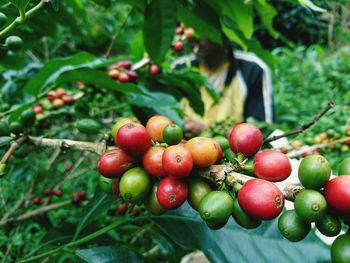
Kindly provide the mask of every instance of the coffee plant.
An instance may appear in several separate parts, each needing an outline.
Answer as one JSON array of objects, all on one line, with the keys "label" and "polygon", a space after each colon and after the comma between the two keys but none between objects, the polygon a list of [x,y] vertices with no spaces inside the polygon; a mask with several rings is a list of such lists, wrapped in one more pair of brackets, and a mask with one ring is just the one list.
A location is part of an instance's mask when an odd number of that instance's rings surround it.
[{"label": "coffee plant", "polygon": [[[350,137],[348,76],[349,58],[346,47],[326,57],[321,47],[278,48],[270,52],[263,47],[272,48],[258,35],[261,28],[275,43],[292,41],[281,28],[290,28],[277,1],[169,1],[163,0],[141,1],[80,0],[74,1],[44,0],[0,0],[0,246],[0,262],[191,262],[187,258],[200,249],[211,262],[349,262],[350,170],[349,147]],[[274,69],[275,101],[278,122],[271,124],[249,118],[242,123],[234,123],[229,115],[225,121],[216,122],[195,137],[188,137],[185,128],[185,117],[180,101],[186,97],[195,112],[201,116],[205,111],[199,88],[204,87],[216,103],[221,95],[196,68],[186,66],[174,69],[173,62],[190,54],[200,38],[207,38],[218,44],[222,43],[222,35],[226,36],[237,49],[254,52]],[[306,22],[299,22],[308,29],[332,5],[323,3],[319,6],[310,1],[285,1],[296,10],[301,10]],[[312,31],[309,35],[322,38],[324,33]],[[322,241],[325,237],[333,238],[326,244]],[[284,130],[279,134],[270,134],[277,129]],[[282,20],[273,20],[278,13]],[[295,99],[298,92],[304,95]]]}]

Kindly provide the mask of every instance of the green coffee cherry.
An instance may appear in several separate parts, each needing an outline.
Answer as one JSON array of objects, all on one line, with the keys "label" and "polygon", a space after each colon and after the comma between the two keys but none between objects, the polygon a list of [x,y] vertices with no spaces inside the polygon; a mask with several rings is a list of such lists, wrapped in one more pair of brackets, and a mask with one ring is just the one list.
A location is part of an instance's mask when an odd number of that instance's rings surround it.
[{"label": "green coffee cherry", "polygon": [[4,27],[6,25],[7,21],[7,17],[4,13],[0,12],[0,28]]},{"label": "green coffee cherry", "polygon": [[23,40],[20,37],[16,36],[10,36],[6,38],[5,43],[5,44],[9,50],[13,51],[17,51],[22,48],[23,44]]}]

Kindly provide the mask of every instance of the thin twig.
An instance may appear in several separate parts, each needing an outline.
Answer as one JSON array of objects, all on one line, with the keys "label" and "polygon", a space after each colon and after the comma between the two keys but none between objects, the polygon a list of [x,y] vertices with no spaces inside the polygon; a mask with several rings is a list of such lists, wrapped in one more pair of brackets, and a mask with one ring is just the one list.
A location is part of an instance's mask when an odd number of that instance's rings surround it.
[{"label": "thin twig", "polygon": [[28,139],[31,143],[39,147],[49,147],[56,148],[71,149],[96,153],[100,155],[101,154],[106,150],[106,143],[104,142],[95,143],[91,142],[81,141],[77,141],[66,139],[52,139],[48,138],[38,137],[29,136]]},{"label": "thin twig", "polygon": [[115,42],[117,38],[121,31],[121,30],[125,25],[127,21],[133,10],[133,8],[131,8],[129,12],[126,15],[124,19],[121,23],[119,27],[117,29],[115,33],[112,37],[111,41],[104,55],[105,58],[109,57],[110,54],[113,48]]},{"label": "thin twig", "polygon": [[7,224],[11,222],[19,222],[24,221],[43,214],[50,211],[70,205],[72,203],[71,200],[67,200],[65,201],[64,201],[40,207],[36,209],[25,213],[16,217],[14,217],[3,219],[0,222],[0,227]]},{"label": "thin twig", "polygon": [[23,22],[31,17],[41,9],[44,5],[47,0],[41,0],[38,4],[24,14],[24,18],[20,16],[16,18],[16,19],[0,32],[0,39],[1,39],[7,35],[19,25],[23,23]]},{"label": "thin twig", "polygon": [[293,158],[301,156],[305,153],[310,152],[316,151],[321,149],[330,147],[334,145],[343,143],[349,141],[350,141],[350,135],[349,137],[345,137],[331,142],[320,144],[318,144],[310,146],[306,146],[296,150],[290,152],[286,154],[288,158]]},{"label": "thin twig", "polygon": [[306,124],[303,125],[299,127],[293,129],[287,132],[280,135],[274,136],[267,138],[264,142],[265,145],[271,142],[279,139],[284,137],[288,137],[302,132],[309,128],[321,119],[330,109],[334,107],[334,103],[331,99],[331,101],[329,101],[327,105],[316,117]]},{"label": "thin twig", "polygon": [[[220,181],[224,181],[228,176],[231,183],[236,182],[243,184],[250,180],[256,178],[244,174],[238,173],[233,170],[232,166],[228,165],[213,165],[207,169],[203,170],[199,172],[199,176],[203,178],[207,179],[217,184]],[[287,200],[292,201],[295,199],[295,195],[303,188],[300,184],[287,184],[283,182],[275,183],[275,184],[282,192]]]},{"label": "thin twig", "polygon": [[1,263],[5,263],[7,258],[16,239],[15,237],[16,237],[19,231],[19,225],[16,229],[14,236],[11,241],[11,242],[8,247],[4,256],[1,262]]},{"label": "thin twig", "polygon": [[20,199],[16,202],[16,203],[11,209],[11,210],[6,213],[0,221],[0,222],[5,221],[21,206],[23,202],[29,199],[32,193],[33,187],[30,187],[26,194]]},{"label": "thin twig", "polygon": [[0,163],[5,164],[6,164],[9,159],[12,155],[13,153],[19,145],[23,143],[27,138],[26,136],[21,136],[23,137],[20,137],[15,141],[12,143],[10,147],[2,158],[0,162]]}]

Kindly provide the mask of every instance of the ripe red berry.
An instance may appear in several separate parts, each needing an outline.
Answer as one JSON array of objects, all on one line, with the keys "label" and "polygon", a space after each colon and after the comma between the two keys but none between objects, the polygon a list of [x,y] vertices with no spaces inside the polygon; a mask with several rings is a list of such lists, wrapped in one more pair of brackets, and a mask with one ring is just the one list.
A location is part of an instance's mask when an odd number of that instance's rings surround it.
[{"label": "ripe red berry", "polygon": [[132,62],[130,61],[124,60],[126,61],[120,61],[115,64],[110,66],[109,68],[110,70],[113,69],[123,69],[130,70],[132,66]]},{"label": "ripe red berry", "polygon": [[129,82],[130,78],[129,78],[128,74],[127,74],[124,72],[120,73],[118,76],[118,80],[120,83],[124,83]]},{"label": "ripe red berry", "polygon": [[183,43],[181,41],[177,41],[173,43],[173,50],[177,52],[181,52],[183,48]]},{"label": "ripe red berry", "polygon": [[98,168],[100,173],[104,176],[110,178],[114,178],[119,176],[125,172],[127,170],[133,165],[133,158],[126,153],[121,149],[119,148],[115,148],[117,149],[108,150],[100,156],[98,163]]},{"label": "ripe red berry", "polygon": [[67,93],[65,89],[61,88],[57,89],[56,92],[57,98],[62,98],[65,94],[66,96],[66,92]]},{"label": "ripe red berry", "polygon": [[128,208],[128,207],[127,203],[120,203],[117,208],[117,214],[120,215],[124,215],[126,212]]},{"label": "ripe red berry", "polygon": [[63,95],[65,96],[61,96],[63,97],[61,98],[65,105],[72,105],[74,102],[75,101],[73,97],[68,95]]},{"label": "ripe red berry", "polygon": [[115,137],[115,144],[117,145],[126,152],[132,155],[138,156],[144,154],[148,149],[151,145],[151,139],[146,129],[143,125],[135,123],[129,123],[122,126],[118,131]]},{"label": "ripe red berry", "polygon": [[136,72],[132,70],[128,70],[124,72],[128,75],[129,79],[129,82],[135,83],[137,82],[137,78],[138,76]]},{"label": "ripe red berry", "polygon": [[173,209],[178,207],[183,203],[186,201],[188,193],[188,187],[186,183],[183,179],[179,179],[169,176],[168,176],[161,180],[157,189],[157,198],[161,206],[168,209]]},{"label": "ripe red berry", "polygon": [[53,190],[51,189],[45,189],[44,191],[44,195],[47,196],[52,196],[53,194]]},{"label": "ripe red berry", "polygon": [[221,160],[223,156],[223,152],[221,147],[219,143],[216,141],[213,142],[216,144],[217,152],[218,150],[217,158],[215,163],[217,163]]},{"label": "ripe red berry", "polygon": [[64,107],[64,103],[63,100],[56,98],[58,99],[54,99],[52,103],[54,107],[54,108],[58,109],[62,107],[63,105]]},{"label": "ripe red berry", "polygon": [[112,192],[114,195],[119,196],[120,191],[119,190],[119,178],[118,178],[114,179],[114,180],[112,184]]},{"label": "ripe red berry", "polygon": [[177,145],[173,145],[165,149],[164,154],[163,152],[162,162],[163,168],[166,174],[175,177],[179,178],[184,177],[189,175],[192,170],[193,164],[193,160],[190,151],[188,151],[185,147]]},{"label": "ripe red berry", "polygon": [[57,196],[58,197],[62,196],[62,191],[59,189],[53,189],[52,191],[53,195]]},{"label": "ripe red berry", "polygon": [[57,93],[56,91],[52,90],[48,92],[47,99],[51,101],[55,100],[54,99],[58,98]]},{"label": "ripe red berry", "polygon": [[42,113],[43,112],[43,108],[42,107],[40,104],[37,104],[32,107],[32,111],[37,114]]},{"label": "ripe red berry", "polygon": [[232,130],[229,138],[231,150],[236,153],[240,153],[247,157],[253,155],[258,152],[262,145],[263,141],[263,136],[261,132],[258,128],[253,125],[245,123],[242,123],[235,126]]},{"label": "ripe red berry", "polygon": [[184,33],[184,27],[180,26],[176,28],[176,33],[175,31],[176,35],[183,35]]},{"label": "ripe red berry", "polygon": [[82,201],[86,199],[87,195],[86,196],[86,191],[81,191],[78,193],[80,201]]},{"label": "ripe red berry", "polygon": [[71,165],[66,165],[65,167],[65,171],[70,172],[72,170],[73,166]]},{"label": "ripe red berry", "polygon": [[349,217],[350,215],[350,175],[341,175],[327,182],[324,188],[324,195],[326,199],[327,203],[331,210],[337,214],[342,216]]},{"label": "ripe red berry", "polygon": [[166,174],[163,168],[162,161],[163,154],[165,150],[163,147],[158,146],[154,146],[149,148],[143,156],[142,161],[144,169],[152,176],[161,177],[165,176]]},{"label": "ripe red berry", "polygon": [[81,87],[85,85],[84,82],[78,81],[76,81],[76,85],[79,87]]},{"label": "ripe red berry", "polygon": [[284,206],[284,196],[277,186],[270,182],[262,179],[252,179],[245,183],[238,193],[238,201],[241,208],[248,214],[253,217],[257,219],[264,220],[269,220],[274,218],[278,216],[281,212]]},{"label": "ripe red berry", "polygon": [[257,154],[254,160],[254,165],[253,163],[254,171],[255,175],[259,178],[274,182],[282,181],[289,177],[291,173],[292,169],[291,165],[288,158],[283,153],[272,150],[267,150]]},{"label": "ripe red berry", "polygon": [[158,65],[154,64],[151,64],[149,67],[149,73],[152,75],[158,75],[160,73],[160,69]]},{"label": "ripe red berry", "polygon": [[42,201],[40,197],[34,197],[32,200],[34,204],[39,205],[40,205]]},{"label": "ripe red berry", "polygon": [[75,204],[79,204],[80,202],[79,194],[77,192],[73,192],[72,195],[72,203]]}]

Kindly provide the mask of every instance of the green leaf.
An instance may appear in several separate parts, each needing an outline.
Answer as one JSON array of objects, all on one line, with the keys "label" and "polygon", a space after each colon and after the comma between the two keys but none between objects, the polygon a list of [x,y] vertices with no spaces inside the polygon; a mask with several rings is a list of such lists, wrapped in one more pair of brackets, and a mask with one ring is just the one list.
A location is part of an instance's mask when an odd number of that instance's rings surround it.
[{"label": "green leaf", "polygon": [[7,145],[12,141],[13,141],[13,138],[8,136],[4,136],[0,137],[0,147]]},{"label": "green leaf", "polygon": [[92,69],[78,69],[76,70],[68,71],[64,73],[57,79],[55,83],[58,84],[69,82],[77,81],[81,81],[87,84],[91,84],[113,91],[117,91],[123,93],[131,93],[129,92],[138,93],[143,93],[135,84],[129,83],[119,83],[109,77],[105,71],[103,71]]},{"label": "green leaf", "polygon": [[154,218],[154,221],[163,232],[175,242],[182,247],[194,250],[198,249],[203,251],[211,262],[277,262],[281,263],[314,262],[330,262],[330,256],[329,248],[311,232],[306,239],[297,243],[293,243],[283,238],[278,229],[276,220],[264,222],[259,228],[252,230],[247,230],[240,227],[231,218],[225,227],[219,230],[210,230],[196,212],[186,203],[181,208],[174,211],[170,214]]},{"label": "green leaf", "polygon": [[144,51],[143,36],[141,31],[139,31],[133,38],[130,44],[130,51],[134,61],[140,60],[143,58],[145,50]]},{"label": "green leaf", "polygon": [[112,195],[108,195],[107,193],[99,192],[89,201],[89,202],[84,209],[80,220],[77,226],[76,232],[75,233],[73,239],[74,240],[78,237],[82,230],[97,217],[106,212],[106,211],[112,204],[116,202],[116,197]]},{"label": "green leaf", "polygon": [[243,47],[245,51],[249,50],[253,52],[259,57],[263,60],[272,68],[274,67],[275,59],[275,58],[271,53],[270,51],[263,49],[259,41],[251,39],[247,39],[240,31],[236,30],[236,25],[228,17],[224,17],[222,21],[222,26],[224,31],[229,38],[237,43],[238,43]]},{"label": "green leaf", "polygon": [[110,7],[111,5],[111,0],[93,0],[96,4],[106,7]]},{"label": "green leaf", "polygon": [[319,7],[312,2],[313,1],[307,0],[298,0],[300,4],[304,6],[305,7],[317,12],[325,12],[328,10]]},{"label": "green leaf", "polygon": [[177,20],[176,1],[160,0],[154,0],[146,7],[145,16],[145,20],[143,28],[143,35],[144,43],[146,50],[151,58],[154,62],[159,63],[164,59],[166,53],[169,49],[174,36]]},{"label": "green leaf", "polygon": [[31,0],[7,0],[10,2],[14,5],[15,5],[18,10],[23,10],[24,12],[27,6]]},{"label": "green leaf", "polygon": [[250,38],[253,34],[254,29],[253,24],[253,13],[251,4],[246,4],[244,0],[229,1],[225,0],[218,0],[213,2],[209,1],[208,3],[216,8],[220,13],[221,17],[226,16],[230,18],[237,26],[238,29],[243,33],[246,38]]},{"label": "green leaf", "polygon": [[51,4],[52,7],[54,11],[58,12],[59,8],[59,0],[50,0]]},{"label": "green leaf", "polygon": [[277,37],[279,35],[278,31],[275,30],[273,26],[273,21],[278,12],[276,10],[271,4],[267,3],[262,4],[259,2],[255,5],[255,9],[259,15],[261,22],[268,31],[273,37]]},{"label": "green leaf", "polygon": [[202,38],[207,38],[217,43],[222,44],[222,39],[220,29],[220,23],[219,18],[215,11],[203,1],[197,1],[195,7],[191,9],[183,3],[178,2],[178,18],[180,21],[185,23],[187,27],[193,27],[197,35]]},{"label": "green leaf", "polygon": [[130,103],[139,107],[151,109],[155,112],[159,114],[164,115],[168,117],[177,124],[183,127],[183,121],[179,113],[181,112],[181,108],[179,104],[175,98],[169,94],[164,93],[160,92],[153,92],[149,91],[145,88],[141,88],[145,95],[135,94],[131,94],[130,99]]},{"label": "green leaf", "polygon": [[141,255],[138,254],[129,249],[116,248],[112,247],[108,247],[96,247],[94,248],[77,250],[76,255],[86,262],[93,263],[99,262],[108,263],[112,263],[116,262],[121,263],[140,263],[144,262]]},{"label": "green leaf", "polygon": [[33,77],[29,80],[25,86],[23,91],[31,95],[36,96],[40,93],[38,92],[43,92],[49,85],[54,83],[56,80],[62,73],[82,68],[93,68],[98,66],[102,64],[104,60],[96,57],[86,52],[81,52],[71,57],[53,60],[44,65],[44,67]]}]

